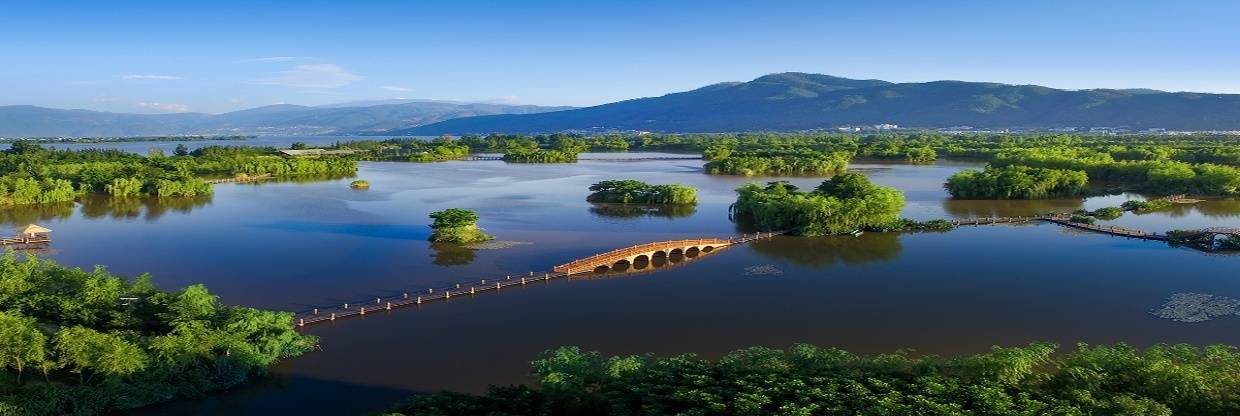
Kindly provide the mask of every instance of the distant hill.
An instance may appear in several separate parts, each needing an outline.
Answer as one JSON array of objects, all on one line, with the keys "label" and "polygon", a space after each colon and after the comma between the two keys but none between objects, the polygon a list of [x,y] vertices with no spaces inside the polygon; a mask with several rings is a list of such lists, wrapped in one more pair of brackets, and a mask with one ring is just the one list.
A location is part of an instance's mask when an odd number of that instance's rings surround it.
[{"label": "distant hill", "polygon": [[877,80],[857,80],[817,74],[783,73],[760,77],[751,81],[716,84],[690,91],[571,110],[522,115],[494,115],[463,118],[394,131],[401,134],[432,135],[501,132],[523,133],[607,129],[670,132],[713,132],[767,130],[800,130],[853,125],[896,124],[903,127],[928,128],[967,126],[981,128],[1127,127],[1132,129],[1163,128],[1178,130],[1240,130],[1240,94],[1173,93],[1146,89],[1065,90],[1029,85],[952,81],[913,83],[894,83]]},{"label": "distant hill", "polygon": [[524,114],[568,109],[572,107],[551,107],[411,100],[407,102],[372,105],[312,107],[293,105],[273,105],[215,115],[198,113],[156,114],[132,114],[55,109],[32,106],[0,106],[0,137],[71,136],[123,136],[191,134],[378,134],[461,117],[501,114]]}]

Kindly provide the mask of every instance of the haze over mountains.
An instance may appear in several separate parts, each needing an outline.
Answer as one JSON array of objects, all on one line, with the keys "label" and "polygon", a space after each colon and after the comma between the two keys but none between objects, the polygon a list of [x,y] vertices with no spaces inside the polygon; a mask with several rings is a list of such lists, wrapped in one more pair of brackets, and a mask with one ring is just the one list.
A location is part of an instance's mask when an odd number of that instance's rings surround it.
[{"label": "haze over mountains", "polygon": [[914,83],[894,83],[878,80],[857,80],[817,74],[783,73],[760,77],[752,81],[716,84],[690,91],[565,111],[526,115],[500,115],[456,119],[400,131],[400,133],[425,135],[500,132],[542,132],[575,129],[609,129],[684,132],[717,132],[755,130],[800,130],[852,125],[894,124],[915,128],[943,128],[963,125],[978,128],[999,128],[1126,127],[1134,129],[1161,128],[1177,130],[1240,130],[1240,94],[1171,93],[1146,89],[1063,90],[1039,86],[953,81]]},{"label": "haze over mountains", "polygon": [[321,107],[276,105],[216,115],[193,113],[153,115],[125,114],[19,106],[0,107],[0,136],[109,136],[175,134],[371,134],[418,135],[553,132],[571,130],[627,130],[669,132],[716,132],[766,130],[802,130],[854,125],[893,124],[911,128],[946,128],[950,127],[1050,129],[1068,127],[1124,127],[1132,129],[1163,128],[1173,130],[1240,130],[1240,95],[1172,92],[1143,89],[1064,90],[1038,86],[956,81],[897,83],[878,80],[858,80],[808,73],[785,73],[763,76],[748,82],[719,83],[690,91],[580,108],[424,101],[389,103],[380,101]]},{"label": "haze over mountains", "polygon": [[386,100],[375,102],[362,102],[314,107],[284,104],[267,106],[215,115],[200,113],[150,114],[131,114],[45,108],[33,106],[0,106],[0,137],[177,135],[182,134],[294,134],[317,135],[346,134],[382,134],[391,130],[408,128],[460,117],[496,114],[521,114],[560,110],[572,108],[421,100]]}]

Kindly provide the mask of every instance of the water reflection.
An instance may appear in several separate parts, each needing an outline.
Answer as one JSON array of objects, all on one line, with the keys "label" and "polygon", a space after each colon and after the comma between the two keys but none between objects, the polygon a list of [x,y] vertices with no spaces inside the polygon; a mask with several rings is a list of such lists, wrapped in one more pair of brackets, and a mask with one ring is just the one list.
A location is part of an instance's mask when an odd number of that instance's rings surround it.
[{"label": "water reflection", "polygon": [[193,197],[135,197],[123,198],[93,195],[80,198],[82,216],[91,219],[107,218],[114,219],[131,219],[140,217],[147,221],[156,221],[168,212],[187,214],[198,208],[202,208],[212,202],[212,195]]},{"label": "water reflection", "polygon": [[942,205],[944,212],[949,215],[956,218],[993,217],[1026,216],[1045,214],[1053,212],[1069,212],[1083,208],[1083,201],[1079,199],[1018,200],[967,200],[944,199]]},{"label": "water reflection", "polygon": [[34,205],[21,205],[6,207],[0,210],[0,221],[6,224],[21,225],[32,223],[47,222],[51,220],[62,220],[72,217],[74,206],[74,202],[65,202],[65,203]]},{"label": "water reflection", "polygon": [[445,266],[458,266],[467,265],[475,261],[477,249],[458,244],[431,243],[430,246],[432,250],[432,263],[436,265]]},{"label": "water reflection", "polygon": [[632,263],[621,262],[609,267],[600,267],[591,272],[573,276],[573,279],[593,279],[632,276],[663,271],[687,264],[695,260],[724,250],[699,251],[691,250],[687,253],[675,252],[669,256],[658,255],[651,259],[642,258]]},{"label": "water reflection", "polygon": [[844,236],[808,237],[779,237],[755,241],[750,244],[754,252],[770,258],[787,261],[797,265],[819,269],[827,268],[839,263],[850,265],[875,262],[887,262],[899,258],[902,248],[899,233],[867,233],[858,237]]},{"label": "water reflection", "polygon": [[632,204],[602,203],[592,203],[589,209],[590,213],[600,217],[627,219],[633,219],[645,217],[678,218],[692,216],[696,211],[696,205],[654,205]]}]

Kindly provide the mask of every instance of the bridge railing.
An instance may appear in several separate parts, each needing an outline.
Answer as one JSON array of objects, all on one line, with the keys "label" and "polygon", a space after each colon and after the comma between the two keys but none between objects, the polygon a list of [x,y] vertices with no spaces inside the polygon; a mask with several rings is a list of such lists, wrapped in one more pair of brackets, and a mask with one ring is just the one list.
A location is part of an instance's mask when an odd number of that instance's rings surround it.
[{"label": "bridge railing", "polygon": [[672,240],[648,243],[612,250],[607,252],[594,255],[563,264],[554,267],[553,270],[559,270],[570,269],[579,266],[597,263],[605,260],[626,258],[631,255],[645,252],[662,247],[675,247],[691,245],[716,244],[721,245],[732,244],[731,240],[719,239],[690,239],[688,240]]}]

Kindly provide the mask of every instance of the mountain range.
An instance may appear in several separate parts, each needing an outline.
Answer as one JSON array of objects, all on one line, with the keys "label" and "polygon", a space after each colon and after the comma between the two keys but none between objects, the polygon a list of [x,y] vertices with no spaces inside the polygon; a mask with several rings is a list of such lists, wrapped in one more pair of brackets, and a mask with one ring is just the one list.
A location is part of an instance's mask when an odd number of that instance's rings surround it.
[{"label": "mountain range", "polygon": [[146,114],[132,114],[77,110],[54,109],[32,106],[0,106],[0,137],[102,137],[193,134],[287,134],[322,135],[345,134],[383,134],[389,131],[413,127],[460,117],[499,114],[522,114],[569,109],[573,107],[554,107],[420,100],[392,100],[377,102],[363,102],[315,107],[284,104],[266,106],[215,115],[202,113]]},{"label": "mountain range", "polygon": [[1068,90],[1029,85],[952,81],[897,83],[878,80],[860,80],[808,73],[781,73],[760,77],[748,82],[721,83],[689,91],[577,109],[526,115],[495,115],[455,119],[398,131],[398,134],[426,135],[501,132],[545,132],[569,130],[629,130],[667,132],[718,132],[764,130],[802,130],[854,125],[894,124],[914,128],[945,128],[952,127],[1045,129],[1071,127],[1126,127],[1132,129],[1164,128],[1174,130],[1240,130],[1240,94],[1169,92],[1145,89],[1106,89]]},{"label": "mountain range", "polygon": [[1101,89],[1069,90],[1030,85],[953,81],[906,83],[852,79],[809,73],[781,73],[763,76],[747,82],[720,83],[689,91],[581,108],[432,101],[391,102],[379,101],[316,107],[276,105],[215,115],[196,113],[148,115],[53,109],[29,106],[0,106],[0,136],[111,136],[177,134],[357,134],[422,135],[624,130],[666,132],[785,131],[893,123],[907,128],[947,128],[951,127],[1047,129],[1068,127],[1161,128],[1172,130],[1240,130],[1240,94],[1218,94],[1132,89]]}]

